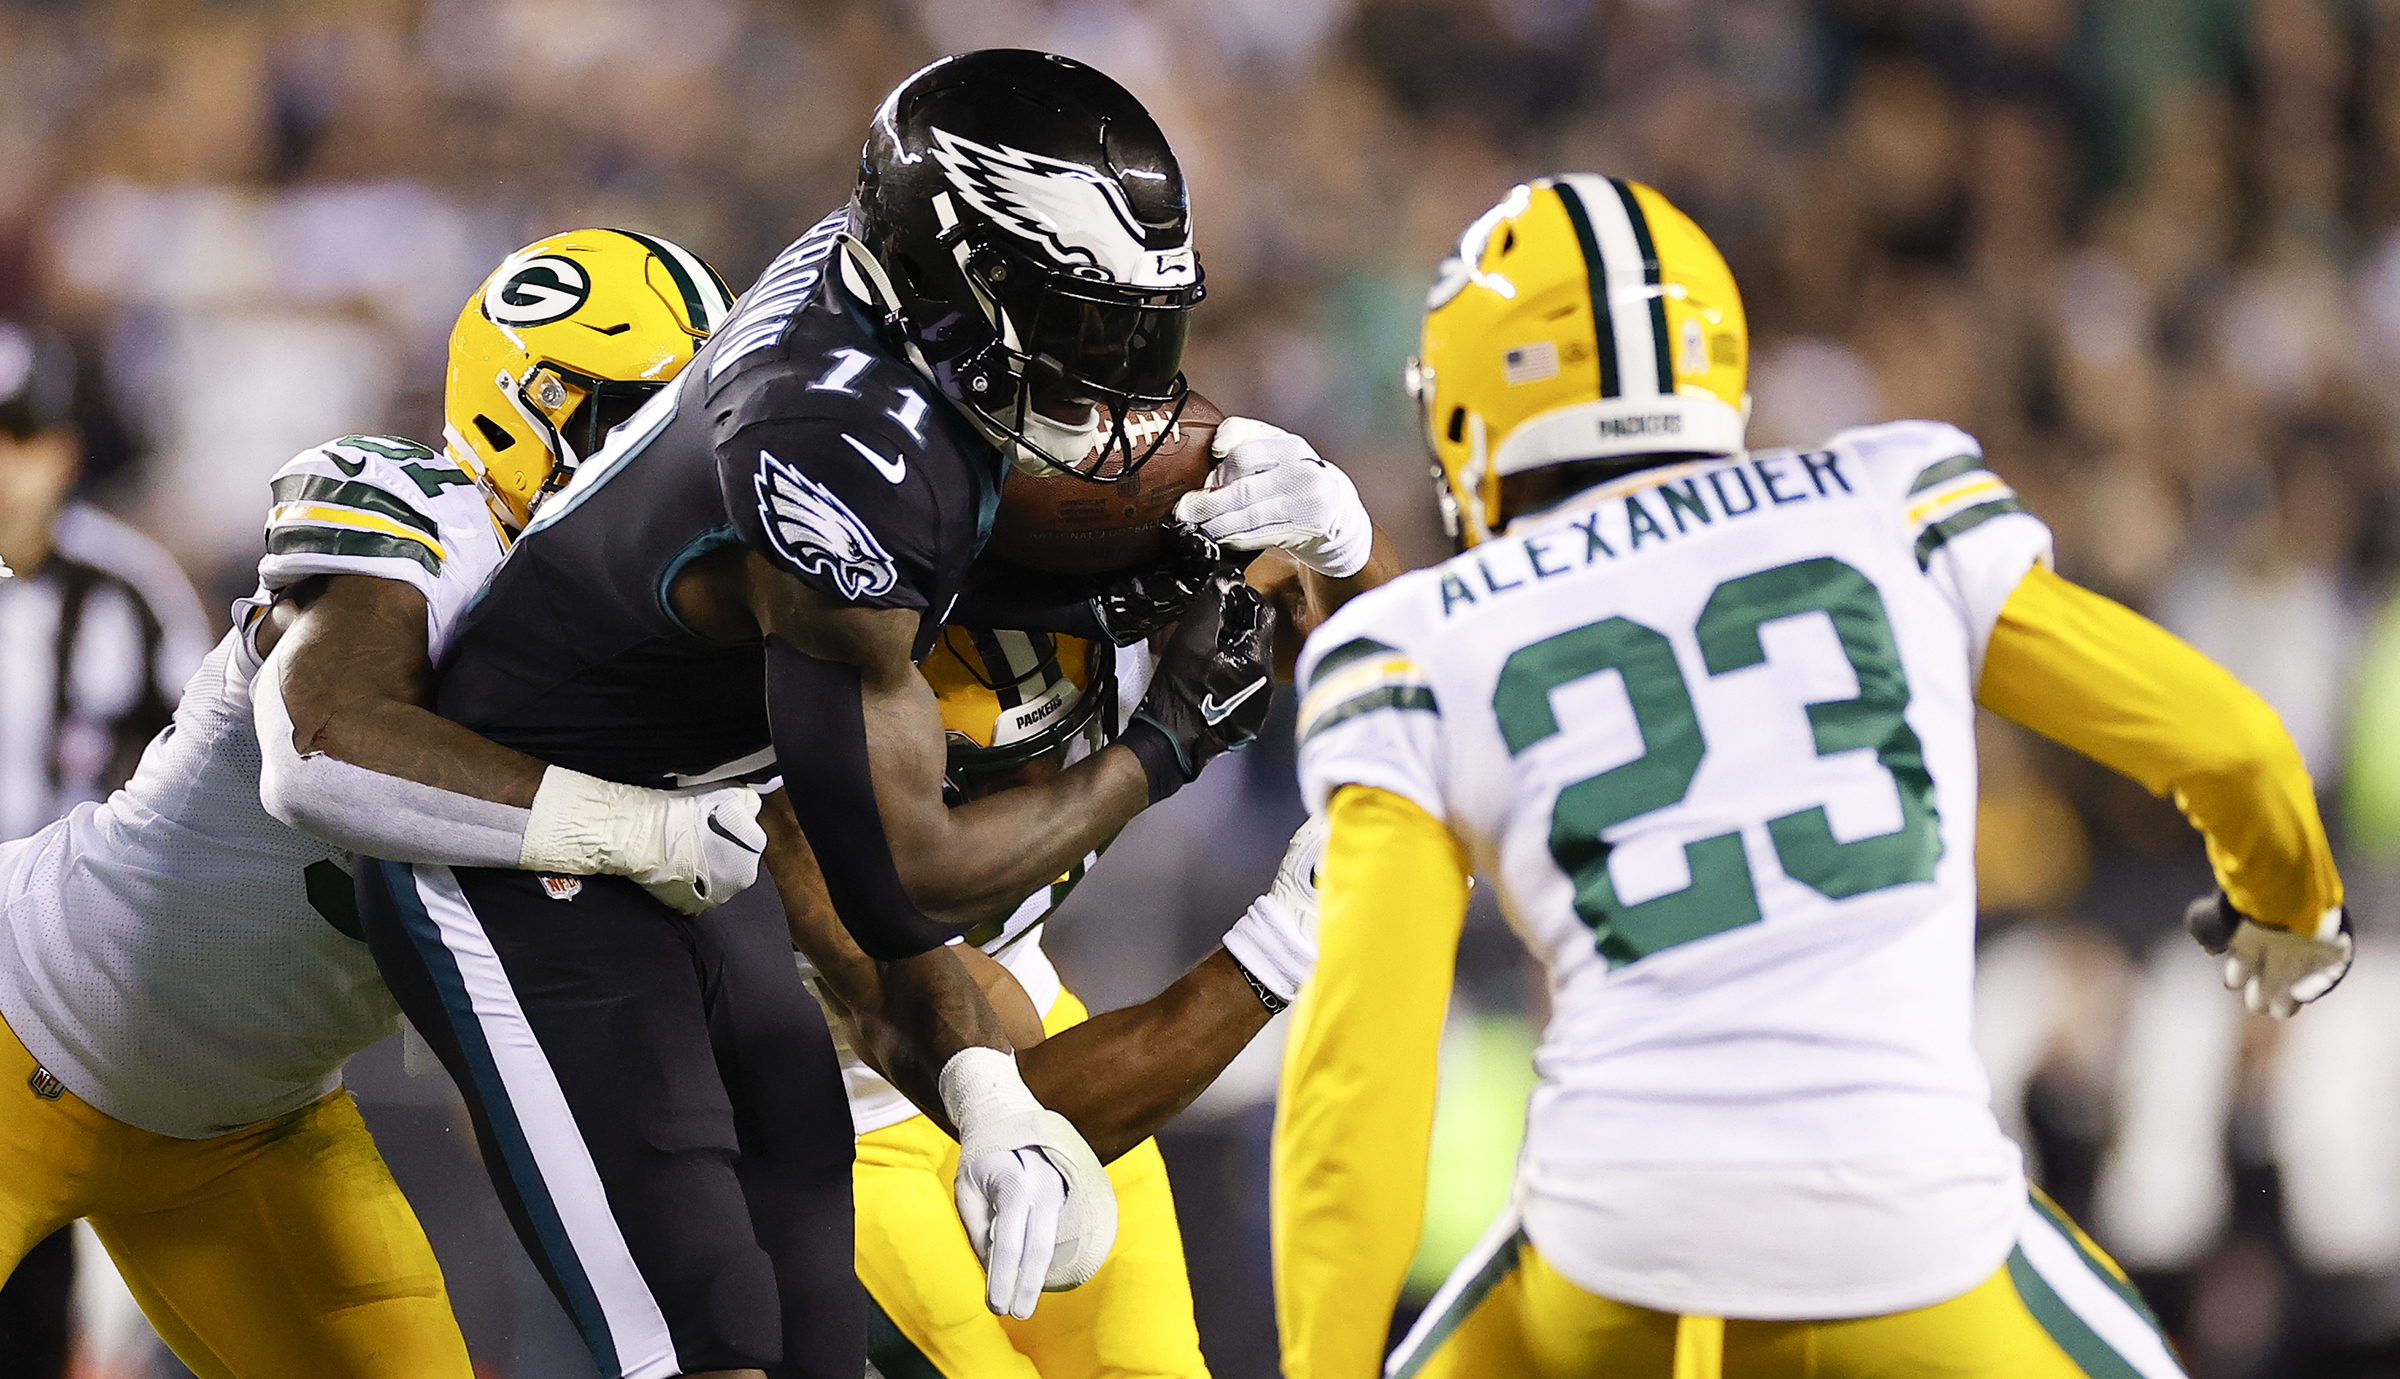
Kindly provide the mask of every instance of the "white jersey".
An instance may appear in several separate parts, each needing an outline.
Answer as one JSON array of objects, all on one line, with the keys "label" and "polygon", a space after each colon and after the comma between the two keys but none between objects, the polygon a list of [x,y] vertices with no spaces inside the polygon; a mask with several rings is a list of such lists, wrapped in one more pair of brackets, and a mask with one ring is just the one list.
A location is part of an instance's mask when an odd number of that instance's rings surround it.
[{"label": "white jersey", "polygon": [[506,549],[481,493],[460,469],[421,446],[389,437],[349,437],[298,456],[275,474],[259,593],[235,606],[235,626],[186,687],[172,724],[151,743],[124,789],[0,850],[0,1014],[44,1067],[105,1114],[148,1131],[183,1138],[209,1137],[288,1112],[334,1090],[347,1057],[397,1028],[397,1011],[358,932],[346,854],[278,823],[259,803],[260,754],[249,687],[260,661],[246,635],[274,590],[315,574],[348,573],[404,580],[426,596],[434,652]]},{"label": "white jersey", "polygon": [[[1007,916],[978,926],[956,942],[971,943],[1005,967],[1025,991],[1035,1009],[1046,1021],[1064,989],[1060,975],[1042,947],[1046,922],[1101,856],[1101,849],[1092,852],[1049,885],[1025,899]],[[829,1021],[847,1092],[855,1133],[863,1135],[922,1114],[916,1105],[864,1061],[847,1041],[847,1031],[840,1021]],[[1121,733],[1140,701],[1155,663],[1146,643],[1116,650],[1117,703],[1115,729]],[[799,958],[800,967],[814,989],[816,977],[806,958]]]},{"label": "white jersey", "polygon": [[1958,429],[1906,421],[1848,431],[1815,452],[1776,451],[1644,472],[1573,498],[1461,556],[1358,597],[1314,634],[1302,658],[1300,777],[1312,811],[1345,783],[1382,788],[1415,802],[1455,833],[1548,973],[1551,1001],[1519,1176],[1528,1235],[1563,1274],[1594,1293],[1677,1312],[1768,1318],[1863,1316],[1937,1302],[1978,1284],[2009,1254],[2023,1200],[2020,1157],[1996,1126],[1970,1038],[1977,784],[1973,698],[1983,651],[2001,607],[2050,539]]}]

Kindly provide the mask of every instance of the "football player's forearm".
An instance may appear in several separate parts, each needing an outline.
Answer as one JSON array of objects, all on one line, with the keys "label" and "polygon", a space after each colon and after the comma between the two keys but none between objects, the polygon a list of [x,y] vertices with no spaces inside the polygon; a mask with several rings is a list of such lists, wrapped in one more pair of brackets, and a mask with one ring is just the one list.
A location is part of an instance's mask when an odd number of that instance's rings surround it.
[{"label": "football player's forearm", "polygon": [[1025,1083],[1046,1106],[1068,1117],[1103,1162],[1110,1162],[1148,1138],[1198,1096],[1266,1024],[1270,1016],[1229,955],[1220,949],[1155,997],[1137,1005],[1097,1015],[1019,1053]]},{"label": "football player's forearm", "polygon": [[2012,594],[1992,632],[1978,693],[1980,703],[2172,798],[2204,836],[2213,869],[2236,910],[2272,927],[2313,934],[2325,914],[2341,906],[2343,894],[2305,765],[2273,710],[2229,673],[2168,632],[2122,606],[2036,566]]},{"label": "football player's forearm", "polygon": [[428,708],[432,677],[422,594],[398,581],[347,575],[327,578],[305,599],[278,603],[259,639],[262,652],[280,651],[277,681],[300,754],[320,752],[367,770],[462,795],[519,808],[530,808],[545,769],[544,764],[440,717]]},{"label": "football player's forearm", "polygon": [[1471,869],[1449,832],[1415,805],[1383,791],[1351,786],[1336,792],[1330,807],[1331,832],[1320,874],[1320,963],[1295,1006],[1273,1144],[1272,1237],[1285,1374],[1295,1379],[1369,1379],[1379,1371],[1390,1319],[1415,1247],[1422,1215],[1439,1046]]},{"label": "football player's forearm", "polygon": [[1292,680],[1298,656],[1306,638],[1331,615],[1358,594],[1387,582],[1403,571],[1402,561],[1388,535],[1378,526],[1374,528],[1372,552],[1365,566],[1352,575],[1338,578],[1318,573],[1278,547],[1261,551],[1246,569],[1245,578],[1276,611],[1275,660],[1277,678]]},{"label": "football player's forearm", "polygon": [[775,883],[794,945],[815,970],[831,1016],[847,1025],[860,1056],[953,1135],[938,1089],[938,1074],[951,1055],[969,1046],[1010,1047],[986,999],[949,949],[940,947],[901,962],[878,963],[859,948],[835,914],[821,872],[792,811],[787,791],[778,791],[763,798],[759,821],[768,839],[763,863]]},{"label": "football player's forearm", "polygon": [[903,871],[913,899],[961,930],[1006,912],[1117,835],[1149,802],[1149,781],[1140,761],[1128,748],[1110,747],[1041,784],[1007,790],[944,812],[945,818],[929,821],[931,837],[904,860]]}]

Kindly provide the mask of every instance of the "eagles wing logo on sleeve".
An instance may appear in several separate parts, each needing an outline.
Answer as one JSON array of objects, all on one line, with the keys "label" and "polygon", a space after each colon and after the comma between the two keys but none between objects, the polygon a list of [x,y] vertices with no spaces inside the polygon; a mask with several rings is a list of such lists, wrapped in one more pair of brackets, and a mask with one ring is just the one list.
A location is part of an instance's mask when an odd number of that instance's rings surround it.
[{"label": "eagles wing logo on sleeve", "polygon": [[1144,232],[1120,186],[1082,166],[1017,149],[984,145],[937,128],[932,131],[932,155],[962,199],[1006,230],[1043,248],[1057,262],[1071,266],[1088,266],[1115,283],[1144,288],[1186,287],[1197,279],[1197,263],[1189,242],[1166,251],[1152,250],[1144,244]]},{"label": "eagles wing logo on sleeve", "polygon": [[798,569],[831,577],[841,598],[852,600],[881,596],[897,586],[897,564],[857,514],[830,491],[763,449],[755,482],[761,515],[771,543]]}]

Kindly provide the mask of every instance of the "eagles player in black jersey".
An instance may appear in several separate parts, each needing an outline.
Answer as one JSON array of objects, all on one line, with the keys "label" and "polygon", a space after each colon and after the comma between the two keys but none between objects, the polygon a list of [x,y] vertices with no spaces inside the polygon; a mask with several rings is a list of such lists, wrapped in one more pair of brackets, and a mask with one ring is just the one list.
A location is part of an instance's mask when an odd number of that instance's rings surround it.
[{"label": "eagles player in black jersey", "polygon": [[[1107,1257],[1115,1205],[1088,1145],[1025,1090],[992,1009],[943,941],[1010,907],[1260,728],[1267,711],[1269,618],[1230,568],[1196,580],[1141,572],[1093,593],[1116,632],[1180,621],[1135,720],[1116,744],[1048,781],[950,810],[943,802],[945,735],[916,660],[968,583],[1011,466],[1119,480],[1148,458],[1126,416],[1181,405],[1185,317],[1202,292],[1181,173],[1156,124],[1127,92],[1088,67],[1044,54],[992,51],[937,62],[898,88],[874,115],[856,198],[779,256],[691,367],[623,424],[540,510],[453,640],[432,699],[444,720],[395,736],[344,710],[342,677],[296,656],[282,681],[299,739],[350,766],[525,813],[517,868],[361,865],[361,908],[383,972],[498,1142],[489,1160],[521,1235],[569,1304],[607,1374],[858,1374],[862,1341],[847,1208],[848,1122],[837,1079],[796,1067],[793,1082],[819,1095],[830,1193],[761,1198],[734,1162],[746,1105],[711,1060],[710,990],[679,919],[649,891],[588,862],[621,849],[628,791],[779,782],[845,928],[878,965],[880,1009],[851,1010],[884,1072],[962,1138],[959,1205],[989,1272],[993,1310],[1028,1316],[1042,1288],[1075,1286]],[[702,820],[725,863],[692,881],[700,901],[717,873],[739,875],[751,825],[718,809]]]}]

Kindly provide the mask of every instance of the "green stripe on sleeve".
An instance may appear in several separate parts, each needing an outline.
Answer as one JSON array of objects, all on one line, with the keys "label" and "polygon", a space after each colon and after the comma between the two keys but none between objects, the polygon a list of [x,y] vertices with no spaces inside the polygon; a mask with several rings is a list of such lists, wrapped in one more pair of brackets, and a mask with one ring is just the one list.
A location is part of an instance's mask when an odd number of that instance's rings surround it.
[{"label": "green stripe on sleeve", "polygon": [[[1610,178],[1609,182],[1616,192],[1626,213],[1644,261],[1645,284],[1656,288],[1662,281],[1658,255],[1645,215],[1629,185],[1622,179]],[[1663,294],[1654,292],[1649,299],[1658,388],[1660,396],[1672,396],[1676,390]]]},{"label": "green stripe on sleeve", "polygon": [[276,503],[303,502],[328,503],[372,512],[439,538],[439,524],[382,489],[361,482],[338,480],[319,475],[295,474],[275,479],[270,487]]},{"label": "green stripe on sleeve", "polygon": [[1336,725],[1364,714],[1388,709],[1424,711],[1439,714],[1434,692],[1423,686],[1384,685],[1364,692],[1326,711],[1311,724],[1303,738],[1303,742]]},{"label": "green stripe on sleeve", "polygon": [[1621,394],[1612,314],[1609,308],[1605,265],[1588,212],[1579,194],[1563,180],[1551,183],[1574,229],[1584,257],[1596,338],[1600,393],[1603,398],[1614,398]]},{"label": "green stripe on sleeve", "polygon": [[1370,638],[1361,637],[1345,643],[1328,652],[1316,665],[1310,674],[1310,684],[1314,685],[1346,666],[1373,656],[1396,654],[1398,649]]},{"label": "green stripe on sleeve", "polygon": [[2020,1247],[2011,1252],[2005,1267],[2023,1303],[2048,1335],[2090,1379],[2143,1379],[2139,1371],[2116,1351],[2068,1306],[2039,1274]]},{"label": "green stripe on sleeve", "polygon": [[1489,1257],[1429,1329],[1402,1355],[1394,1356],[1395,1367],[1387,1371],[1388,1379],[1412,1379],[1494,1289],[1517,1267],[1528,1238],[1520,1228]]},{"label": "green stripe on sleeve", "polygon": [[1916,558],[1921,570],[1929,567],[1931,556],[1946,542],[1994,518],[2013,513],[2028,513],[2028,509],[2014,497],[2010,496],[1968,507],[1926,528],[1915,543]]},{"label": "green stripe on sleeve", "polygon": [[1966,473],[1987,468],[1983,457],[1975,454],[1963,454],[1945,460],[1928,467],[1917,476],[1909,491],[1912,496]]},{"label": "green stripe on sleeve", "polygon": [[396,460],[425,459],[435,458],[434,452],[422,445],[402,438],[352,435],[341,438],[332,444],[362,450]]},{"label": "green stripe on sleeve", "polygon": [[432,549],[416,541],[380,533],[318,526],[285,526],[269,529],[266,546],[270,555],[318,554],[370,558],[407,559],[416,562],[430,574],[439,575],[442,560]]}]

